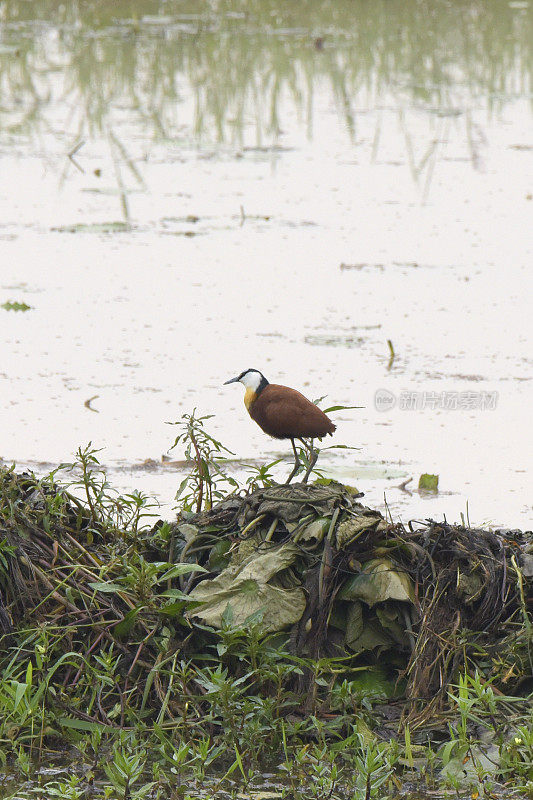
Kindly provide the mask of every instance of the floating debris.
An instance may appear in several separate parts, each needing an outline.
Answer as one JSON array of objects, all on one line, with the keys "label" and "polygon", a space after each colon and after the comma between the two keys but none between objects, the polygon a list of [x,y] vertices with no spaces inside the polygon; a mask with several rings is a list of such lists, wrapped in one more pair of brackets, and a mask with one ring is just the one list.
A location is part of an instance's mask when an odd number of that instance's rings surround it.
[{"label": "floating debris", "polygon": [[113,222],[89,223],[78,223],[56,227],[54,227],[50,230],[57,232],[64,233],[118,233],[129,232],[133,229],[130,223],[122,221],[111,221]]},{"label": "floating debris", "polygon": [[420,475],[418,489],[420,491],[432,493],[438,493],[439,476],[425,473]]},{"label": "floating debris", "polygon": [[5,301],[1,306],[4,310],[17,312],[19,311],[24,312],[32,309],[32,307],[24,302],[12,301]]}]

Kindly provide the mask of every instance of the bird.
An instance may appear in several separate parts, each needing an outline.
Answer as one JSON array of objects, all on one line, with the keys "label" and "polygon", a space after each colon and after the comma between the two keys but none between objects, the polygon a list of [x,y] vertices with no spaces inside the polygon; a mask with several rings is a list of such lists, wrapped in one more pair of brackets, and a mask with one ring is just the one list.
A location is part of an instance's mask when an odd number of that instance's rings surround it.
[{"label": "bird", "polygon": [[259,370],[251,368],[244,371],[224,383],[224,385],[239,382],[245,386],[244,403],[251,417],[265,433],[276,439],[290,439],[295,457],[294,467],[286,482],[288,485],[300,468],[301,464],[295,444],[296,439],[303,444],[308,456],[307,468],[302,482],[306,484],[309,476],[317,461],[318,451],[313,446],[313,439],[331,435],[336,430],[336,426],[325,413],[298,391],[286,386],[270,383]]}]

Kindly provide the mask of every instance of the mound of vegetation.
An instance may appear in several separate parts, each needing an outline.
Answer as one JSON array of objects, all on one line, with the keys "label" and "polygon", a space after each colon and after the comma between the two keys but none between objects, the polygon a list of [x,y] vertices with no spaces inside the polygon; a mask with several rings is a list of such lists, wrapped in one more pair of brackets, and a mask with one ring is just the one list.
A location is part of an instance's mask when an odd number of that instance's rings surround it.
[{"label": "mound of vegetation", "polygon": [[42,760],[76,761],[66,780],[45,781],[47,796],[170,797],[179,784],[181,796],[211,796],[246,786],[250,792],[264,769],[276,768],[275,796],[387,797],[399,791],[405,778],[479,791],[506,781],[526,792],[532,780],[531,684],[533,639],[530,614],[533,568],[531,533],[466,528],[442,522],[392,523],[362,504],[358,493],[325,478],[311,485],[277,486],[263,468],[246,487],[227,494],[214,479],[228,479],[211,450],[221,450],[194,417],[187,417],[184,435],[194,466],[184,485],[177,522],[148,521],[153,511],[147,498],[137,492],[122,498],[111,491],[93,450],[79,451],[70,488],[9,469],[0,469],[0,738],[2,759],[33,780]]}]

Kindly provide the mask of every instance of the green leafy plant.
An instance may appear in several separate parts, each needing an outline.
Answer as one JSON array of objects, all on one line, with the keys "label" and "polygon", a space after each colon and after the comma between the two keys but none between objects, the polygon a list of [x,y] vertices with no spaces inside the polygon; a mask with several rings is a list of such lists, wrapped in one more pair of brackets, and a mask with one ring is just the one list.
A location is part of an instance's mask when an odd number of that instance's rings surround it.
[{"label": "green leafy plant", "polygon": [[70,489],[81,491],[85,498],[90,517],[87,533],[91,540],[94,535],[104,535],[124,536],[130,539],[135,539],[146,525],[146,521],[156,516],[154,509],[158,504],[146,494],[136,491],[122,495],[112,488],[108,482],[107,475],[98,458],[101,449],[94,448],[90,441],[84,448],[78,448],[74,463],[61,465],[61,469],[74,473],[75,479],[68,484]]},{"label": "green leafy plant", "polygon": [[146,768],[147,751],[140,747],[138,741],[133,737],[120,736],[112,751],[110,758],[102,762],[102,767],[118,796],[124,800],[141,800],[149,794],[155,782],[147,782],[140,786],[136,786],[143,778]]},{"label": "green leafy plant", "polygon": [[192,463],[190,471],[180,484],[175,498],[180,501],[182,510],[198,512],[203,509],[211,509],[214,499],[222,497],[227,489],[236,490],[239,486],[238,482],[226,472],[225,467],[228,459],[222,454],[235,455],[205,429],[205,422],[213,417],[213,415],[197,416],[195,408],[191,414],[183,414],[181,420],[168,424],[177,425],[181,430],[170,449],[171,450],[180,445],[184,446],[185,458]]},{"label": "green leafy plant", "polygon": [[82,779],[78,776],[74,774],[69,777],[68,780],[60,781],[62,780],[47,782],[44,790],[42,790],[47,796],[60,798],[63,800],[81,800],[87,795],[87,789],[83,784]]}]

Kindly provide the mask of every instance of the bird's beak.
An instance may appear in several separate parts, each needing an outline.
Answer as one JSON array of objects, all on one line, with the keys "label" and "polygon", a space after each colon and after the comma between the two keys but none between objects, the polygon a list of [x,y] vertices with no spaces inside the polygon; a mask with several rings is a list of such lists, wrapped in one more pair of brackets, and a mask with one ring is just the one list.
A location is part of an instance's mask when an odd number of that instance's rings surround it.
[{"label": "bird's beak", "polygon": [[225,384],[222,385],[226,385],[235,382],[239,382],[239,377],[237,376],[223,383]]}]

